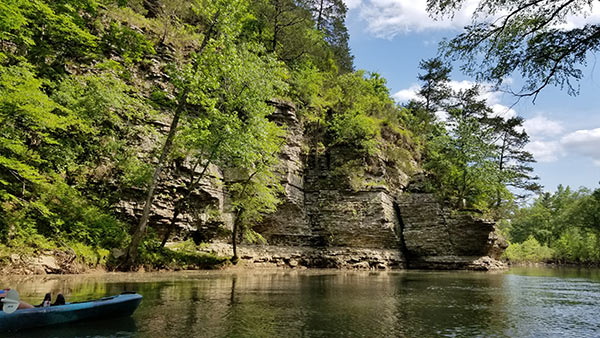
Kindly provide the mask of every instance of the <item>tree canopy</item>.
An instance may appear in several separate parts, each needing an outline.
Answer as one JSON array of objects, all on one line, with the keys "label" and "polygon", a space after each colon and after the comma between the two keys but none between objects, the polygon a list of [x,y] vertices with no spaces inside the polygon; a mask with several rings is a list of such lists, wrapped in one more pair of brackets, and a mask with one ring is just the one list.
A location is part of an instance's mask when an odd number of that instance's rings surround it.
[{"label": "tree canopy", "polygon": [[[391,96],[386,81],[380,74],[354,69],[345,24],[346,6],[342,0],[193,0],[33,0],[0,0],[0,247],[38,249],[62,247],[84,247],[96,253],[115,248],[127,248],[127,263],[134,267],[143,262],[168,262],[175,254],[164,247],[177,225],[199,228],[205,214],[189,210],[208,210],[212,204],[194,194],[202,183],[228,196],[215,219],[233,224],[227,235],[235,246],[239,241],[261,239],[252,228],[278,207],[282,193],[279,169],[280,150],[286,143],[286,127],[272,121],[273,100],[291,101],[297,106],[297,116],[310,141],[299,145],[305,158],[346,150],[354,159],[333,165],[335,174],[346,179],[348,189],[361,190],[396,182],[425,169],[442,197],[454,204],[491,210],[508,205],[513,197],[508,185],[531,190],[536,184],[529,165],[533,159],[523,148],[528,139],[520,130],[522,119],[496,119],[487,103],[481,100],[477,87],[462,91],[450,90],[449,66],[437,59],[422,62],[422,99],[400,107]],[[170,207],[167,223],[157,224],[156,200]],[[580,223],[591,229],[596,222],[588,216]],[[442,110],[449,118],[443,123],[435,117]],[[373,171],[382,182],[367,181]]]},{"label": "tree canopy", "polygon": [[[476,208],[491,212],[495,218],[504,218],[516,199],[532,192],[538,192],[540,187],[536,182],[531,163],[535,162],[532,155],[524,149],[529,139],[522,127],[523,119],[519,117],[505,118],[497,115],[482,97],[480,87],[476,85],[470,88],[456,91],[451,88],[449,75],[451,71],[450,65],[437,58],[422,61],[420,66],[423,73],[418,76],[423,85],[418,92],[419,98],[407,105],[411,120],[411,128],[425,138],[424,167],[434,175],[434,184],[441,195],[458,207]],[[444,115],[442,121],[435,115]]]},{"label": "tree canopy", "polygon": [[[585,18],[591,11],[596,2],[587,0],[513,0],[503,1],[481,0],[475,10],[472,23],[466,27],[464,32],[443,44],[443,50],[447,56],[464,61],[463,70],[482,81],[489,81],[501,85],[506,78],[515,72],[525,80],[524,86],[513,94],[522,97],[530,97],[534,100],[542,89],[550,85],[566,88],[569,94],[578,94],[577,81],[583,77],[583,68],[591,54],[600,50],[600,24],[586,24],[580,27],[574,27],[567,22],[573,17]],[[465,0],[428,0],[428,11],[435,16],[451,16],[465,4]]]},{"label": "tree canopy", "polygon": [[[505,223],[503,229],[512,243],[507,252],[508,259],[536,261],[544,260],[574,263],[600,263],[600,209],[600,188],[593,191],[583,188],[576,190],[559,185],[554,193],[547,192],[540,194],[531,205],[519,209],[513,216],[510,223]],[[528,250],[530,257],[526,257]]]}]

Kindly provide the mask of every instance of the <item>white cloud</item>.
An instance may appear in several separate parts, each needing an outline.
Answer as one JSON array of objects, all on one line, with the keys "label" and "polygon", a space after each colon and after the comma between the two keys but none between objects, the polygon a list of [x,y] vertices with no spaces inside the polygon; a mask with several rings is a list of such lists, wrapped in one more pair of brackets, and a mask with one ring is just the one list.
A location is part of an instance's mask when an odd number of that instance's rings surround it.
[{"label": "white cloud", "polygon": [[526,120],[523,125],[526,131],[530,137],[534,138],[538,138],[556,136],[562,133],[564,129],[561,123],[557,121],[551,120],[541,115],[537,115],[536,117]]},{"label": "white cloud", "polygon": [[359,7],[362,3],[362,0],[343,0],[345,4],[349,10]]},{"label": "white cloud", "polygon": [[597,164],[600,160],[600,127],[595,129],[585,130],[578,130],[561,137],[561,143],[567,153],[576,153],[590,158]]},{"label": "white cloud", "polygon": [[417,92],[420,88],[419,84],[414,84],[409,87],[409,88],[401,90],[392,95],[393,98],[398,102],[407,102],[412,100],[417,99]]},{"label": "white cloud", "polygon": [[564,131],[564,128],[561,121],[551,120],[546,117],[541,113],[538,113],[535,117],[525,120],[523,124],[524,129],[530,137],[530,142],[526,145],[525,149],[531,153],[538,162],[552,162],[556,161],[561,157],[565,155],[564,148],[560,138]]},{"label": "white cloud", "polygon": [[[418,99],[417,92],[420,88],[420,84],[412,84],[409,88],[403,89],[399,91],[392,95],[394,99],[395,99],[399,102],[407,102],[414,99]],[[456,91],[460,90],[464,90],[473,86],[476,83],[471,81],[465,80],[461,81],[450,81],[449,85],[452,89]]]},{"label": "white cloud", "polygon": [[436,111],[434,114],[439,121],[447,122],[446,121],[448,120],[448,116],[449,116],[448,112],[444,111]]},{"label": "white cloud", "polygon": [[[493,90],[492,84],[479,84],[481,94],[479,98],[481,99],[485,99],[488,105],[492,108],[493,112],[493,116],[499,116],[505,118],[509,118],[517,116],[516,111],[509,107],[500,103],[503,93],[498,91]],[[472,81],[466,80],[461,81],[450,81],[450,87],[456,91],[469,89],[478,83]],[[506,79],[510,82],[513,79]]]},{"label": "white cloud", "polygon": [[493,115],[495,116],[499,116],[505,119],[507,119],[512,118],[517,116],[517,112],[513,109],[507,106],[501,104],[495,103],[497,104],[492,104],[491,107],[494,113]]},{"label": "white cloud", "polygon": [[469,89],[469,88],[473,87],[476,83],[468,80],[456,81],[453,80],[449,82],[450,89],[451,88],[456,91]]},{"label": "white cloud", "polygon": [[559,121],[550,120],[541,115],[539,115],[531,119],[526,120],[524,124],[525,129],[531,138],[531,142],[527,145],[525,149],[533,154],[536,159],[540,162],[553,162],[566,155],[576,155],[585,157],[591,159],[594,165],[600,166],[600,128],[573,131],[565,134],[563,124]]},{"label": "white cloud", "polygon": [[557,160],[563,153],[561,145],[558,141],[552,141],[534,140],[529,143],[525,146],[525,150],[530,152],[538,162],[553,162]]},{"label": "white cloud", "polygon": [[[466,0],[463,7],[455,13],[453,18],[445,17],[434,19],[426,12],[426,0],[344,0],[349,9],[358,11],[361,18],[366,24],[367,31],[377,37],[390,39],[399,34],[429,30],[442,30],[453,29],[458,30],[471,23],[472,16],[480,0]],[[600,23],[600,6],[595,6],[592,12],[588,11],[582,15],[570,15],[557,27],[570,29],[590,24]]]},{"label": "white cloud", "polygon": [[572,29],[585,26],[587,24],[596,24],[600,23],[600,6],[595,6],[591,12],[587,9],[583,11],[581,15],[568,15],[564,23],[558,26],[558,27],[566,29]]},{"label": "white cloud", "polygon": [[457,13],[453,19],[445,18],[433,19],[426,10],[426,0],[344,0],[349,9],[357,9],[361,18],[367,25],[367,31],[376,36],[382,38],[392,38],[396,35],[414,31],[418,32],[433,29],[441,30],[446,29],[459,29],[470,23],[472,14],[478,1],[472,0],[467,0],[465,8]]}]

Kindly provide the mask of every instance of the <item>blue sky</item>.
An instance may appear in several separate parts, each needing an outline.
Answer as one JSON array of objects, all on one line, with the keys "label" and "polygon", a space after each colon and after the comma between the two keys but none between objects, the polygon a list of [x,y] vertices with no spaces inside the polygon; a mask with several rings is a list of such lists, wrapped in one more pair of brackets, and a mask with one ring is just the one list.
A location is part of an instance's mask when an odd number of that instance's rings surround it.
[{"label": "blue sky", "polygon": [[[559,88],[548,87],[539,95],[534,104],[525,98],[509,109],[516,101],[515,97],[497,92],[491,92],[484,95],[499,114],[512,115],[516,114],[526,119],[525,128],[532,140],[526,149],[534,154],[537,161],[534,165],[535,172],[540,178],[540,182],[547,191],[554,191],[559,184],[568,185],[575,188],[586,187],[593,189],[600,187],[600,62],[596,63],[595,55],[590,55],[588,64],[584,69],[585,78],[580,82],[580,94],[574,97]],[[350,47],[355,58],[356,68],[380,73],[387,79],[389,88],[400,103],[414,97],[414,90],[418,85],[417,77],[419,60],[436,56],[437,43],[445,37],[451,38],[460,32],[461,28],[470,22],[472,10],[476,4],[476,0],[467,0],[466,7],[455,15],[454,20],[432,20],[425,11],[425,0],[344,0],[349,8],[347,23],[350,35]],[[567,19],[566,26],[575,27],[588,23],[600,23],[600,11],[595,11],[584,17],[572,17]],[[457,89],[468,85],[473,82],[458,71],[453,71],[452,78]],[[518,81],[514,81],[513,89],[519,89]],[[459,64],[453,64],[457,70]]]}]

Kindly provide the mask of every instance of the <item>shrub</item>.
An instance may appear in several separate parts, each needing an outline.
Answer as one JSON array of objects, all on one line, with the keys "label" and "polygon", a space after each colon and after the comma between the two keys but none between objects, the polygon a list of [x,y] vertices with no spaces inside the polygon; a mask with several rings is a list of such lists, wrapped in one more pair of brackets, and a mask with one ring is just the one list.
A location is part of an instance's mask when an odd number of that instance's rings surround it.
[{"label": "shrub", "polygon": [[544,245],[542,245],[531,235],[527,240],[522,243],[511,243],[504,253],[503,257],[507,259],[511,262],[521,263],[526,262],[549,262],[554,256],[554,250]]}]

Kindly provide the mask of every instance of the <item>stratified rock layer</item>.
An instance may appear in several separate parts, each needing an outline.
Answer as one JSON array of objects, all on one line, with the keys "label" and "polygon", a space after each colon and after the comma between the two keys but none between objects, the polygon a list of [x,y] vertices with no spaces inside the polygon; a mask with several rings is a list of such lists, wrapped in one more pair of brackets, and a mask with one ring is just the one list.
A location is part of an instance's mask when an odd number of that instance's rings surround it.
[{"label": "stratified rock layer", "polygon": [[[273,120],[288,126],[287,147],[283,150],[281,158],[282,183],[286,191],[282,204],[276,213],[267,217],[259,230],[270,245],[242,246],[242,260],[263,266],[315,267],[369,269],[406,268],[433,269],[468,269],[487,270],[504,268],[504,264],[497,260],[507,244],[496,234],[494,222],[475,217],[468,213],[445,208],[432,194],[404,191],[410,177],[396,168],[389,168],[381,161],[373,161],[364,175],[370,188],[357,191],[348,185],[347,179],[336,170],[350,161],[356,161],[356,153],[351,149],[336,146],[321,153],[313,150],[303,154],[301,150],[304,145],[315,143],[296,118],[293,106],[277,102]],[[388,173],[396,173],[391,179]]]},{"label": "stratified rock layer", "polygon": [[[419,176],[409,175],[406,168],[414,168],[417,161],[410,157],[400,164],[384,157],[366,158],[354,149],[340,145],[326,149],[319,146],[325,136],[312,126],[306,128],[298,119],[293,105],[283,102],[271,102],[275,110],[270,119],[287,128],[286,144],[281,152],[279,168],[284,193],[277,211],[265,217],[262,223],[255,228],[266,240],[267,244],[259,245],[241,244],[239,257],[245,262],[260,266],[270,266],[368,269],[412,268],[427,269],[471,269],[488,270],[505,267],[497,260],[507,244],[496,234],[493,222],[476,217],[471,214],[447,208],[431,194],[422,193],[412,185],[408,193],[409,180],[418,181]],[[224,255],[231,254],[227,236],[219,237],[215,225],[227,232],[233,222],[228,193],[218,181],[227,181],[229,174],[215,167],[191,195],[191,207],[178,216],[177,223],[181,234],[191,231],[202,234],[202,240],[213,239],[213,245],[208,249]],[[169,223],[173,213],[172,197],[182,185],[184,176],[189,177],[192,165],[180,163],[168,170],[161,180],[158,199],[154,206],[152,221],[158,233]],[[125,198],[118,206],[127,217],[134,218],[141,212],[141,204],[134,198]],[[349,177],[355,174],[353,164],[360,172],[359,177]],[[219,215],[216,220],[211,210],[217,210]]]},{"label": "stratified rock layer", "polygon": [[[398,207],[403,226],[403,236],[405,241],[406,253],[409,259],[411,268],[456,269],[487,269],[503,265],[494,262],[506,247],[506,243],[495,233],[495,223],[484,219],[478,218],[467,212],[448,209],[443,207],[433,194],[415,193],[405,193],[398,197]],[[483,257],[488,259],[479,260]]]}]

